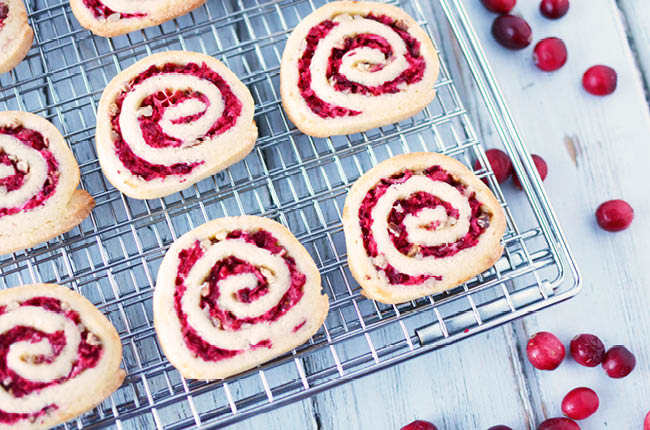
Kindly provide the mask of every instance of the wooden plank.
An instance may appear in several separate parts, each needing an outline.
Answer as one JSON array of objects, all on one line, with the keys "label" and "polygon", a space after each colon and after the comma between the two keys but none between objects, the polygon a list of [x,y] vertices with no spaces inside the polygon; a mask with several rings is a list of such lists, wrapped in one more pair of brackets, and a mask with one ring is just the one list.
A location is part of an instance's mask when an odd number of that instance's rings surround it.
[{"label": "wooden plank", "polygon": [[646,3],[635,0],[616,0],[620,9],[623,21],[627,31],[629,44],[641,72],[641,78],[643,82],[647,100],[650,101],[650,50],[648,50],[650,43],[650,9]]}]

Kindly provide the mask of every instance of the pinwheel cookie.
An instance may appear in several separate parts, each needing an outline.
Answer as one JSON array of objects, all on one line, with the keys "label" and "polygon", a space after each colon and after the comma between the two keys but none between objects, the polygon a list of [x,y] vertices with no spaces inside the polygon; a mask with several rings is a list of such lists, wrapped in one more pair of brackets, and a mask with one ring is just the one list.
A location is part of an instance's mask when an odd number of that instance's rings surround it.
[{"label": "pinwheel cookie", "polygon": [[70,230],[88,216],[94,205],[92,197],[85,191],[77,189],[80,179],[80,172],[72,152],[57,129],[48,121],[34,114],[12,111],[0,113],[0,255],[27,248],[48,240]]},{"label": "pinwheel cookie", "polygon": [[71,9],[82,26],[97,35],[107,37],[117,36],[147,27],[154,26],[186,14],[202,5],[205,0],[104,0],[70,0]]},{"label": "pinwheel cookie", "polygon": [[432,153],[412,153],[394,157],[381,163],[366,173],[354,183],[346,199],[343,215],[344,229],[350,270],[363,289],[363,295],[384,303],[399,303],[447,290],[471,278],[487,269],[499,259],[503,250],[500,240],[505,230],[505,217],[501,206],[486,185],[461,163],[444,155]]},{"label": "pinwheel cookie", "polygon": [[45,429],[67,421],[91,409],[100,403],[121,385],[125,375],[120,366],[122,348],[117,332],[106,317],[82,296],[62,286],[49,284],[34,284],[0,291],[0,429]]},{"label": "pinwheel cookie", "polygon": [[0,73],[5,73],[11,70],[18,65],[28,53],[33,41],[33,29],[28,25],[26,10],[22,0],[0,0]]},{"label": "pinwheel cookie", "polygon": [[438,74],[439,65],[437,54],[429,37],[408,14],[395,6],[371,2],[336,1],[323,6],[302,20],[289,37],[283,54],[281,66],[281,88],[282,104],[291,121],[304,133],[318,137],[355,133],[402,120],[418,113],[434,98],[435,92],[433,87]]},{"label": "pinwheel cookie", "polygon": [[160,197],[182,190],[244,158],[253,148],[257,135],[257,128],[253,119],[254,105],[251,94],[241,81],[219,61],[207,55],[191,52],[173,51],[152,55],[136,63],[119,74],[109,83],[100,100],[97,117],[96,140],[98,156],[103,172],[113,185],[128,196],[141,199]]},{"label": "pinwheel cookie", "polygon": [[306,250],[285,227],[272,220],[253,216],[240,216],[213,220],[187,233],[174,242],[163,260],[158,274],[153,301],[155,326],[160,343],[167,358],[185,377],[199,379],[220,379],[244,371],[289,351],[308,340],[322,324],[328,311],[328,297],[321,294],[320,275],[314,262]]}]

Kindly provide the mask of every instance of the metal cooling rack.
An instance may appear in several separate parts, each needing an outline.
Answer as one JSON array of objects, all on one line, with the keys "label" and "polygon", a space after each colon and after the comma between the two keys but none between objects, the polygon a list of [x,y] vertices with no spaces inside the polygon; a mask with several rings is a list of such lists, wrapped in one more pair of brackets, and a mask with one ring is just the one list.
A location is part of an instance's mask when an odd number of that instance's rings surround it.
[{"label": "metal cooling rack", "polygon": [[[433,6],[442,18],[435,27],[427,24],[418,0],[397,1],[429,31],[439,48],[442,42],[462,51],[465,63],[452,65],[471,74],[493,120],[500,146],[509,153],[526,193],[509,205],[490,171],[475,171],[486,178],[507,213],[504,256],[491,270],[446,293],[395,306],[384,305],[365,299],[348,271],[340,217],[347,188],[372,165],[398,153],[426,150],[442,152],[472,166],[477,159],[487,166],[484,151],[452,79],[452,73],[442,58],[436,99],[417,117],[364,133],[328,139],[313,139],[299,133],[283,113],[279,99],[279,67],[282,50],[291,28],[323,2],[319,0],[213,0],[188,15],[156,27],[111,39],[94,37],[78,25],[66,0],[27,0],[29,14],[36,36],[30,55],[13,72],[0,76],[0,109],[20,109],[46,116],[63,132],[78,159],[82,173],[81,186],[94,195],[97,205],[90,217],[72,231],[39,247],[0,258],[0,287],[5,288],[33,282],[53,282],[67,285],[84,294],[110,318],[122,337],[127,378],[123,386],[95,410],[64,426],[68,428],[177,429],[192,427],[217,428],[306,397],[459,340],[573,296],[581,288],[576,266],[531,162],[506,107],[460,0],[436,0]],[[158,345],[152,322],[151,296],[158,267],[166,249],[174,239],[211,218],[245,213],[267,216],[286,224],[309,250],[321,270],[324,288],[330,298],[331,310],[324,326],[305,346],[258,368],[224,381],[205,382],[184,380],[165,359]],[[95,110],[103,88],[118,71],[151,53],[171,49],[199,50],[223,60],[249,87],[256,101],[256,120],[261,134],[255,149],[245,160],[183,192],[162,199],[145,201],[128,199],[109,185],[101,173],[94,147]],[[452,31],[436,33],[443,25]]]}]

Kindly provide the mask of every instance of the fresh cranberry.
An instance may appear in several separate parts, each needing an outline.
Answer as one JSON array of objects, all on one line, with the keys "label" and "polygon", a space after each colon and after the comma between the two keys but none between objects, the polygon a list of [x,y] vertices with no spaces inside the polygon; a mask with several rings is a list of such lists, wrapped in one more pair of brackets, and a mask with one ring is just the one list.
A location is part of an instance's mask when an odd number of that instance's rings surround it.
[{"label": "fresh cranberry", "polygon": [[[498,182],[503,183],[509,178],[513,171],[512,163],[506,153],[498,149],[490,149],[486,151],[486,156]],[[482,167],[480,161],[476,160],[474,167],[476,171]],[[488,182],[484,178],[484,182]]]},{"label": "fresh cranberry", "polygon": [[561,405],[563,413],[568,417],[575,420],[581,420],[587,418],[597,411],[599,404],[599,399],[595,391],[586,387],[578,387],[566,394]]},{"label": "fresh cranberry", "polygon": [[526,352],[529,360],[534,367],[540,370],[554,370],[560,365],[565,355],[565,348],[561,341],[552,333],[542,331],[532,336],[529,340],[526,347]]},{"label": "fresh cranberry", "polygon": [[503,14],[509,13],[514,7],[516,3],[516,0],[481,0],[481,2],[485,8],[492,12]]},{"label": "fresh cranberry", "polygon": [[557,70],[565,64],[567,60],[567,50],[565,44],[560,38],[553,37],[543,39],[537,43],[534,49],[533,56],[534,62],[539,69],[549,72]]},{"label": "fresh cranberry", "polygon": [[605,353],[605,347],[601,340],[597,336],[589,334],[579,334],[572,339],[570,345],[570,352],[574,360],[582,366],[591,367],[598,366],[603,360]]},{"label": "fresh cranberry", "polygon": [[650,412],[648,412],[645,417],[644,422],[643,430],[650,430]]},{"label": "fresh cranberry", "polygon": [[594,95],[601,96],[612,94],[615,90],[617,86],[617,73],[613,68],[603,65],[596,65],[589,68],[584,74],[582,79],[582,83],[585,90]]},{"label": "fresh cranberry", "polygon": [[419,420],[417,420],[403,427],[402,428],[401,430],[437,430],[437,427],[431,423],[427,421]]},{"label": "fresh cranberry", "polygon": [[489,428],[488,430],[512,430],[512,428],[504,425],[497,425]]},{"label": "fresh cranberry", "polygon": [[[532,153],[532,159],[543,182],[547,176],[548,172],[548,168],[546,162],[538,155]],[[522,188],[520,181],[516,174],[513,177],[514,186],[521,190]]]},{"label": "fresh cranberry", "polygon": [[608,350],[605,355],[602,366],[610,377],[618,379],[623,378],[630,374],[635,367],[636,363],[635,357],[628,349],[621,345],[616,345]]},{"label": "fresh cranberry", "polygon": [[542,0],[540,4],[540,12],[546,17],[550,19],[558,19],[564,16],[568,12],[569,6],[569,0]]},{"label": "fresh cranberry", "polygon": [[497,42],[508,49],[516,50],[525,49],[532,41],[532,30],[528,23],[523,18],[507,14],[509,15],[502,15],[496,18],[492,26],[492,33]]},{"label": "fresh cranberry", "polygon": [[580,426],[576,423],[570,419],[566,418],[551,418],[542,422],[537,428],[537,430],[580,430]]},{"label": "fresh cranberry", "polygon": [[634,218],[634,209],[624,200],[617,199],[615,200],[610,200],[603,203],[597,208],[596,215],[597,222],[602,229],[612,232],[616,232],[624,230],[629,227]]}]

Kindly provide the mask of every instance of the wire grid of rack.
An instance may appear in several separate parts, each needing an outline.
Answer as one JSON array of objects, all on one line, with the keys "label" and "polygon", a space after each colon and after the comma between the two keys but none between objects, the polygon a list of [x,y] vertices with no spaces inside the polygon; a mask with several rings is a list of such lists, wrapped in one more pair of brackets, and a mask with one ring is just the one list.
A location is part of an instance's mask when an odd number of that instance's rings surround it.
[{"label": "wire grid of rack", "polygon": [[[68,428],[217,428],[306,397],[362,375],[377,371],[571,297],[581,288],[577,269],[529,158],[504,103],[460,0],[438,0],[454,37],[490,113],[504,149],[508,152],[524,187],[526,203],[514,214],[490,171],[479,168],[476,173],[487,180],[507,213],[504,256],[493,268],[449,292],[399,305],[384,305],[365,299],[348,271],[340,217],[347,188],[364,172],[378,162],[398,153],[427,150],[449,154],[471,167],[477,159],[487,166],[485,155],[443,58],[436,99],[419,115],[399,123],[359,134],[318,140],[300,134],[284,115],[279,99],[279,65],[283,46],[293,26],[322,3],[318,0],[212,0],[188,15],[156,27],[111,39],[95,37],[78,26],[66,0],[27,0],[30,22],[35,30],[35,43],[26,60],[14,71],[0,77],[0,108],[31,111],[48,118],[62,131],[77,157],[82,173],[81,186],[93,194],[97,205],[90,217],[72,231],[48,243],[0,259],[0,288],[36,282],[52,282],[67,285],[85,295],[109,317],[120,333],[124,348],[123,366],[129,374],[123,386],[99,407],[64,426]],[[330,299],[331,310],[324,326],[307,344],[263,366],[224,381],[185,381],[165,359],[156,340],[152,319],[151,299],[158,267],[167,247],[180,235],[212,218],[245,213],[271,217],[288,226],[314,257],[322,273],[323,286]],[[151,53],[171,49],[197,50],[219,58],[238,75],[254,94],[260,138],[249,157],[223,172],[164,199],[141,201],[125,198],[103,178],[94,149],[95,110],[103,88],[118,71]],[[433,35],[435,27],[426,23],[418,0],[395,0]]]}]

